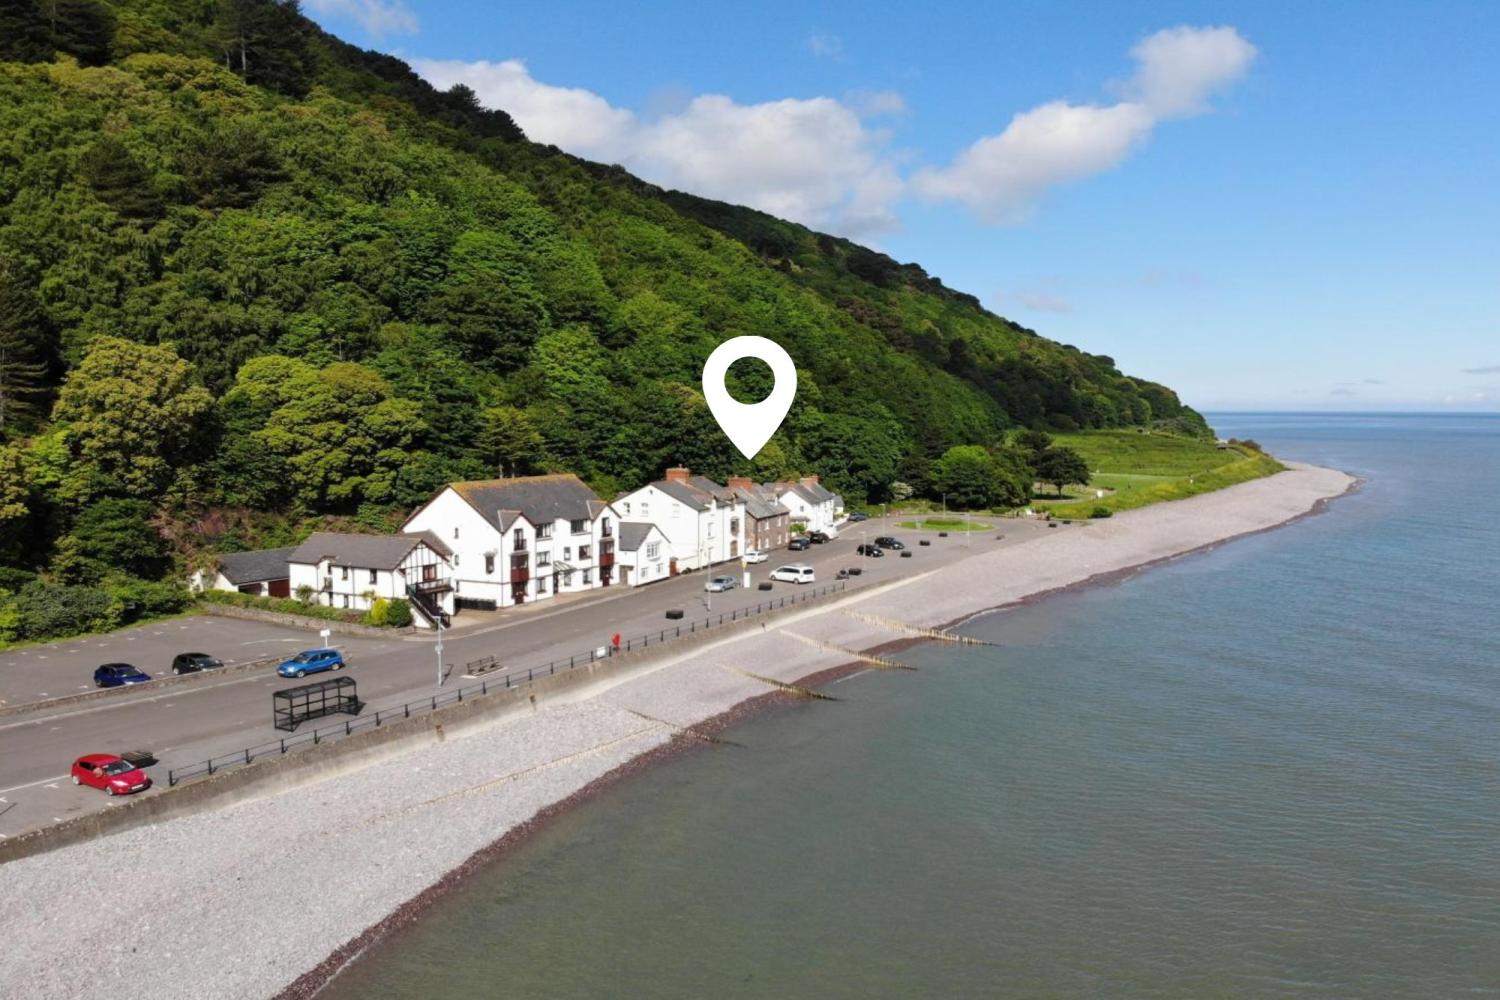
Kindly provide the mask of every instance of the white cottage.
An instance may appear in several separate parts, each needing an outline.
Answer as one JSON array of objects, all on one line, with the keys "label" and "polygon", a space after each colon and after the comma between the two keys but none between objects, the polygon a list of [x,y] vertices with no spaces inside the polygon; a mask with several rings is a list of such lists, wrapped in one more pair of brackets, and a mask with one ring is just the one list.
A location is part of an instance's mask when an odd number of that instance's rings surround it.
[{"label": "white cottage", "polygon": [[268,597],[285,598],[290,596],[289,566],[288,560],[295,547],[275,548],[224,554],[218,557],[213,568],[196,572],[191,582],[194,590],[213,589]]},{"label": "white cottage", "polygon": [[669,544],[665,535],[654,523],[622,521],[619,528],[618,560],[617,569],[619,582],[623,585],[637,586],[668,578],[671,574],[669,563]]},{"label": "white cottage", "polygon": [[820,485],[818,475],[811,475],[794,482],[781,482],[765,485],[774,491],[780,503],[790,511],[791,519],[794,524],[800,524],[808,531],[821,531],[831,535],[836,535],[836,495]]},{"label": "white cottage", "polygon": [[317,604],[352,610],[368,610],[376,599],[401,599],[410,602],[415,626],[427,628],[442,620],[445,625],[454,608],[450,567],[450,550],[434,535],[422,532],[387,536],[317,531],[287,556],[290,590],[295,597],[309,587]]},{"label": "white cottage", "polygon": [[402,527],[407,532],[427,531],[437,535],[452,552],[456,609],[492,610],[568,593],[609,586],[614,582],[616,514],[585,484],[571,473],[450,484],[415,512]]},{"label": "white cottage", "polygon": [[746,517],[745,500],[733,490],[701,476],[693,477],[687,467],[666,469],[666,477],[617,498],[613,503],[623,523],[655,524],[668,541],[668,575],[739,558],[745,547],[744,533]]}]

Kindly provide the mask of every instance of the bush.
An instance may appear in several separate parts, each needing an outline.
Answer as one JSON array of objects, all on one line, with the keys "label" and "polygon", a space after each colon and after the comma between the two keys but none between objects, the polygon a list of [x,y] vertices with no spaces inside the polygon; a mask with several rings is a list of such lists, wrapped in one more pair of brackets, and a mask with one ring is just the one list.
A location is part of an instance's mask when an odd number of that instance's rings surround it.
[{"label": "bush", "polygon": [[111,599],[115,618],[121,623],[128,623],[151,617],[177,613],[191,605],[191,596],[185,589],[169,581],[151,581],[130,577],[124,577],[108,581],[104,587]]},{"label": "bush", "polygon": [[17,638],[37,640],[60,637],[111,628],[117,624],[110,595],[101,588],[46,583],[38,579],[22,587],[10,601],[18,620],[13,627]]},{"label": "bush", "polygon": [[411,610],[407,601],[403,599],[393,599],[388,602],[385,625],[394,628],[403,628],[411,626],[413,619]]},{"label": "bush", "polygon": [[1113,512],[1110,508],[1103,506],[1095,506],[1090,513],[1090,518],[1107,518],[1112,516]]},{"label": "bush", "polygon": [[364,614],[355,610],[338,609],[290,598],[273,598],[235,592],[215,590],[206,590],[197,595],[200,602],[212,603],[257,609],[333,621],[360,622]]},{"label": "bush", "polygon": [[379,598],[374,601],[363,619],[364,624],[376,627],[384,627],[388,622],[390,603],[387,599]]},{"label": "bush", "polygon": [[36,574],[16,568],[0,566],[0,591],[6,591],[15,592],[37,579]]}]

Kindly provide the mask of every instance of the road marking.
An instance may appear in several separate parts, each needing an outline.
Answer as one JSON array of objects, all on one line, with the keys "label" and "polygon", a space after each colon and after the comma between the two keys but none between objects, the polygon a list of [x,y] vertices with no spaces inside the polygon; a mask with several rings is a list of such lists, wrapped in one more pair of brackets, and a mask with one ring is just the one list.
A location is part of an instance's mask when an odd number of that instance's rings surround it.
[{"label": "road marking", "polygon": [[55,790],[59,790],[59,785],[54,782],[45,785],[44,787]]}]

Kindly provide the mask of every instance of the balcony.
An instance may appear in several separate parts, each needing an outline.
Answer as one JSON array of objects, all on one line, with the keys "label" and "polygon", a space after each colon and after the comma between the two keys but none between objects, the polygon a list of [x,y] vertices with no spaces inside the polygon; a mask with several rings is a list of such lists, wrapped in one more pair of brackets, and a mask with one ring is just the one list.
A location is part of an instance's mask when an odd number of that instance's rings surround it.
[{"label": "balcony", "polygon": [[601,569],[613,566],[615,562],[615,551],[612,543],[605,542],[601,544],[597,562]]},{"label": "balcony", "polygon": [[446,593],[452,589],[451,581],[446,580],[421,581],[410,586],[412,590],[426,595]]}]

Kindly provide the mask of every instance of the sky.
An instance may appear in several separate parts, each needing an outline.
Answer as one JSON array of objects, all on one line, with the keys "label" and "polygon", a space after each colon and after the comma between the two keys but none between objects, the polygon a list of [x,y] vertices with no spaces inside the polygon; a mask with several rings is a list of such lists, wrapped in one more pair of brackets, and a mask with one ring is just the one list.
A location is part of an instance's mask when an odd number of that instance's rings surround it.
[{"label": "sky", "polygon": [[1046,336],[1115,358],[1124,372],[1166,383],[1199,409],[1500,410],[1500,3],[1179,2],[773,3],[711,5],[673,0],[636,4],[451,0],[303,0],[304,10],[347,41],[399,55],[441,88],[464,81],[490,106],[505,108],[533,139],[624,167],[652,182],[758,208],[873,246],[980,297],[989,308]]}]

